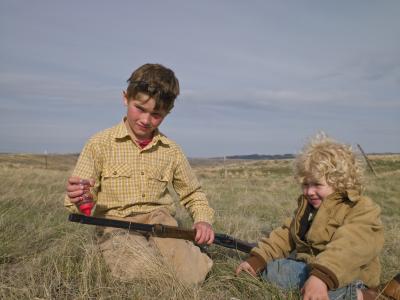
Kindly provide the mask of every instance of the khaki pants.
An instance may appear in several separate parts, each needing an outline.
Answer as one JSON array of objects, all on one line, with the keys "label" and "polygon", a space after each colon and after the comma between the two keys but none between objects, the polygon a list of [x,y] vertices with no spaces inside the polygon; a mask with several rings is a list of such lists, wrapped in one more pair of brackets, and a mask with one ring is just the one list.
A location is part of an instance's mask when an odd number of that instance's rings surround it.
[{"label": "khaki pants", "polygon": [[[199,284],[203,282],[212,265],[212,260],[205,254],[200,252],[200,249],[191,242],[184,240],[167,238],[147,237],[135,232],[126,230],[106,227],[97,227],[96,231],[98,240],[98,244],[106,263],[110,269],[113,276],[123,280],[132,280],[140,278],[151,278],[154,276],[165,276],[178,279],[187,284]],[[177,222],[169,213],[166,209],[160,209],[150,213],[142,214],[136,216],[124,218],[124,220],[138,223],[159,224],[177,226]]]}]

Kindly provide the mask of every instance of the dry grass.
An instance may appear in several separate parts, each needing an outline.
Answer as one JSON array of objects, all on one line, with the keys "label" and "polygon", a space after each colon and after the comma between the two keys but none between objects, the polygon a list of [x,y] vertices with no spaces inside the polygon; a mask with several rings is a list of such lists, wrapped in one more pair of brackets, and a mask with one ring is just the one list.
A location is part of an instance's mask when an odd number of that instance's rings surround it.
[{"label": "dry grass", "polygon": [[[210,247],[209,251],[214,261],[214,267],[203,285],[199,287],[189,287],[178,281],[170,271],[153,258],[146,269],[147,276],[140,281],[124,282],[112,277],[106,267],[93,238],[93,227],[67,223],[67,213],[62,206],[65,182],[76,160],[76,156],[49,156],[46,170],[43,156],[21,155],[4,155],[0,156],[0,269],[0,299],[206,299],[299,299],[295,293],[284,294],[266,283],[248,276],[234,277],[233,271],[238,262],[246,256],[241,253],[215,246]],[[211,203],[217,213],[215,228],[216,232],[224,232],[245,240],[254,241],[281,223],[284,218],[291,215],[299,191],[291,176],[291,160],[273,161],[228,161],[224,167],[222,162],[196,163],[195,171],[202,182]],[[369,182],[366,193],[381,205],[386,239],[381,259],[383,265],[382,280],[385,281],[399,271],[400,243],[400,184],[400,156],[374,157],[370,160],[379,176],[368,175]],[[181,224],[190,227],[190,219],[184,209],[178,209],[178,217]]]}]

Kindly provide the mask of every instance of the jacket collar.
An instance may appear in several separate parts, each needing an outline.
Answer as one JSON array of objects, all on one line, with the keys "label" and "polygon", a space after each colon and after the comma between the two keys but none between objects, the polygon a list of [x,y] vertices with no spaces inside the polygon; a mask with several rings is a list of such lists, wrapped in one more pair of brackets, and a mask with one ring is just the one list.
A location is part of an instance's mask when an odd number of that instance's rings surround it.
[{"label": "jacket collar", "polygon": [[[322,205],[325,206],[330,206],[331,202],[332,204],[339,201],[341,202],[344,200],[348,200],[354,203],[358,202],[360,200],[361,196],[360,192],[356,190],[349,189],[344,191],[339,192],[335,192],[330,195],[325,199],[323,200]],[[307,202],[306,196],[302,195],[301,195],[299,199],[300,203],[302,201]]]},{"label": "jacket collar", "polygon": [[358,202],[360,200],[361,196],[360,192],[356,190],[354,190],[348,189],[350,190],[346,190],[344,193],[348,200],[350,200],[352,202]]}]

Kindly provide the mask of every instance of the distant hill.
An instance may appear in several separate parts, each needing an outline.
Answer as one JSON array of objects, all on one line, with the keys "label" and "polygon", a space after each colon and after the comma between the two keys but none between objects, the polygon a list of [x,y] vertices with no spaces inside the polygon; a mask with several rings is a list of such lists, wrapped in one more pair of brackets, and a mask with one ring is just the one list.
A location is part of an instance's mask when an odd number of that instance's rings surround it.
[{"label": "distant hill", "polygon": [[[247,160],[274,160],[287,159],[291,159],[295,158],[295,154],[277,154],[273,155],[261,154],[251,154],[249,155],[236,155],[226,156],[226,159]],[[369,156],[387,155],[390,156],[399,155],[399,153],[390,152],[378,153],[371,152],[366,154]],[[223,161],[223,157],[219,157],[215,158],[212,159],[222,159]]]},{"label": "distant hill", "polygon": [[285,154],[269,155],[251,154],[249,155],[240,155],[226,156],[227,159],[240,159],[259,160],[272,160],[287,159],[291,159],[295,157],[293,154]]}]

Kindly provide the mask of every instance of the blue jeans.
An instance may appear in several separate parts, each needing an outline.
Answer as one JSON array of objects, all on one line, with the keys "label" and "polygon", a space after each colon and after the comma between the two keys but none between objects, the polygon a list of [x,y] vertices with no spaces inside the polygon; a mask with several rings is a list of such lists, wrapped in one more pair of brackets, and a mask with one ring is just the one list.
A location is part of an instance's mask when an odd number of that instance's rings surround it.
[{"label": "blue jeans", "polygon": [[[301,289],[309,276],[309,270],[307,266],[304,262],[297,261],[290,259],[278,259],[267,264],[266,268],[261,275],[263,279],[274,284],[283,289]],[[328,291],[328,293],[330,300],[356,300],[357,298],[356,290],[365,288],[364,284],[360,281],[355,281],[347,286],[333,290]]]}]

